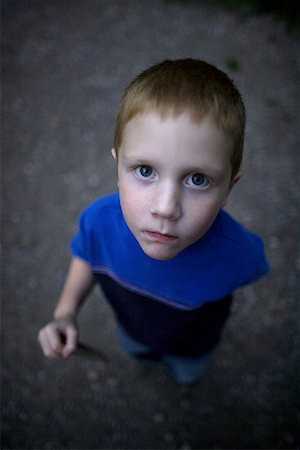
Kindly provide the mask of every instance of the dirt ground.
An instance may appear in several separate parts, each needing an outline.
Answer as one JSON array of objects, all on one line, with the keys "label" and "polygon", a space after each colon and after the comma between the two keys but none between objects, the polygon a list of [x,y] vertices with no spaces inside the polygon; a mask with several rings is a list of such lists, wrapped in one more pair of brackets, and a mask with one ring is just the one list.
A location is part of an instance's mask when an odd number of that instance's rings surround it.
[{"label": "dirt ground", "polygon": [[[299,285],[300,273],[299,238],[299,118],[296,100],[300,90],[299,36],[288,30],[285,22],[268,14],[256,16],[223,9],[211,2],[163,0],[53,0],[49,1],[5,0],[2,4],[2,89],[3,95],[2,124],[2,236],[3,248],[2,283],[2,449],[290,449],[299,447]],[[69,258],[69,242],[76,228],[78,214],[85,205],[100,195],[116,190],[116,169],[110,154],[115,110],[123,88],[138,71],[161,59],[183,57],[206,59],[229,73],[243,94],[248,114],[243,177],[236,188],[227,209],[240,221],[263,237],[271,269],[270,274],[258,283],[237,292],[232,314],[220,345],[201,381],[193,387],[177,387],[164,367],[142,368],[121,353],[116,342],[114,318],[100,291],[94,293],[80,314],[81,340],[106,354],[106,361],[79,353],[66,361],[50,361],[43,357],[37,343],[38,329],[50,319],[64,279]]]}]

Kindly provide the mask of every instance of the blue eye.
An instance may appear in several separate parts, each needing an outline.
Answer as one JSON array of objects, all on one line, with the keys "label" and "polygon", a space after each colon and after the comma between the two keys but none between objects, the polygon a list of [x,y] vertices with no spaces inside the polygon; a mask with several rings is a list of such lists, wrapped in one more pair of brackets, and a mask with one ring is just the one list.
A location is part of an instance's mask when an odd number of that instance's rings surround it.
[{"label": "blue eye", "polygon": [[142,165],[144,166],[140,166],[135,169],[135,172],[138,177],[147,178],[151,177],[153,174],[153,170],[150,166],[146,165]]},{"label": "blue eye", "polygon": [[189,176],[186,181],[188,185],[197,188],[205,188],[209,185],[209,181],[207,177],[204,175],[200,173],[196,173]]}]

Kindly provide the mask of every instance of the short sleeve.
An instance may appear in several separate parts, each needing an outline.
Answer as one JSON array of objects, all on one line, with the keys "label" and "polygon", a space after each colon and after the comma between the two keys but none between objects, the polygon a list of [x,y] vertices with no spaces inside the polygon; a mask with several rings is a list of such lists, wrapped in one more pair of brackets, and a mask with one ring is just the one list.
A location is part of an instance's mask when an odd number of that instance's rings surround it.
[{"label": "short sleeve", "polygon": [[269,271],[269,266],[266,257],[263,240],[258,236],[254,235],[256,243],[256,251],[257,256],[255,268],[255,273],[253,279],[254,281],[266,275]]},{"label": "short sleeve", "polygon": [[83,212],[80,216],[79,222],[78,229],[76,234],[71,241],[70,247],[73,255],[85,260],[89,263],[91,263],[90,241],[89,234],[86,217],[86,214]]}]

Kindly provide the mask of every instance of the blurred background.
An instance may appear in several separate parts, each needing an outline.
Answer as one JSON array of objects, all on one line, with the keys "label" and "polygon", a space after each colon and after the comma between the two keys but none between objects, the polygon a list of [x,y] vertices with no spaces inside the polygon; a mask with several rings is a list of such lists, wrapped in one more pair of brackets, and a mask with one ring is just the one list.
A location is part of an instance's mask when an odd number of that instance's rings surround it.
[{"label": "blurred background", "polygon": [[[298,2],[289,1],[111,0],[2,0],[2,234],[3,252],[2,277],[2,449],[179,449],[224,448],[289,449],[299,447],[299,289],[300,267],[299,244],[299,117],[297,103],[300,87],[299,17]],[[123,88],[140,70],[164,58],[203,58],[227,72],[242,92],[248,113],[243,177],[236,188],[227,209],[237,219],[263,237],[271,268],[267,278],[236,293],[236,301],[222,341],[200,383],[191,388],[177,387],[164,367],[142,369],[120,352],[116,342],[114,317],[99,289],[92,295],[80,314],[81,340],[106,355],[106,361],[78,354],[65,361],[49,361],[43,357],[37,343],[38,329],[50,320],[64,280],[70,255],[69,242],[76,229],[79,211],[95,198],[116,189],[116,167],[110,154],[116,108]]]}]

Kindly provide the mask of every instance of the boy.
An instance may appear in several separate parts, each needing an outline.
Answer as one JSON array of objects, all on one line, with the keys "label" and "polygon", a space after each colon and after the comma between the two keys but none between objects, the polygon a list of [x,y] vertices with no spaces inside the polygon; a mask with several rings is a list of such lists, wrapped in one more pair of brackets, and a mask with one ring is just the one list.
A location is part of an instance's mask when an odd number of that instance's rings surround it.
[{"label": "boy", "polygon": [[162,360],[167,363],[178,383],[191,383],[198,379],[209,357],[219,340],[222,328],[229,314],[233,290],[263,276],[268,270],[262,243],[259,237],[245,229],[222,210],[233,187],[240,177],[245,121],[245,113],[241,96],[227,75],[208,63],[198,60],[187,59],[162,62],[142,72],[126,89],[120,104],[116,122],[113,156],[117,161],[119,194],[108,195],[96,201],[82,213],[78,233],[72,242],[73,257],[65,285],[54,314],[54,320],[39,332],[39,341],[45,355],[51,358],[69,356],[76,348],[77,335],[76,314],[96,281],[100,284],[116,315],[120,343],[124,350],[142,362]]}]

